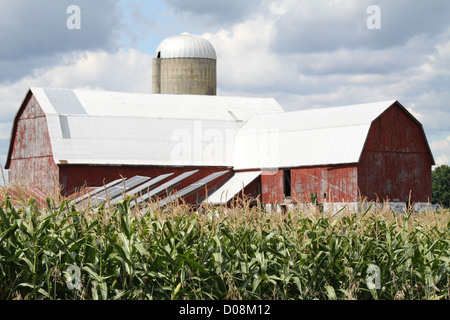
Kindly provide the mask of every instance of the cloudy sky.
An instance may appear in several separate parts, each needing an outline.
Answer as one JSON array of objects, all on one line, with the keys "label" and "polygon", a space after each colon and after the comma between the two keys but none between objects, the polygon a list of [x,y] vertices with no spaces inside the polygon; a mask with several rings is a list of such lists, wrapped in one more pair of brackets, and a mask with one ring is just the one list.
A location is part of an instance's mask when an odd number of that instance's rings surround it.
[{"label": "cloudy sky", "polygon": [[[232,0],[222,1],[200,0],[0,0],[0,164],[4,166],[8,149],[13,119],[30,86],[93,89],[151,93],[151,60],[159,43],[169,36],[185,32],[202,35],[211,41],[218,54],[218,95],[275,97],[286,111],[397,99],[422,122],[437,164],[450,164],[450,2],[441,0],[420,1],[416,0]],[[71,17],[66,8],[76,4],[80,9],[80,29],[68,29],[67,22]],[[367,9],[375,4],[380,10],[378,15]]]}]

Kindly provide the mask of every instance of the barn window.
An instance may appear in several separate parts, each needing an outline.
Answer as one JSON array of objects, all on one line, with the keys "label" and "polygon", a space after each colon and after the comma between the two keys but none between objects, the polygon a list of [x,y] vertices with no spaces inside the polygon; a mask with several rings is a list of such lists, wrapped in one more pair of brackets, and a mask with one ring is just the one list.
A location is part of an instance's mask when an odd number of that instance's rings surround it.
[{"label": "barn window", "polygon": [[291,197],[291,170],[284,170],[283,173],[283,183],[284,193],[285,197]]}]

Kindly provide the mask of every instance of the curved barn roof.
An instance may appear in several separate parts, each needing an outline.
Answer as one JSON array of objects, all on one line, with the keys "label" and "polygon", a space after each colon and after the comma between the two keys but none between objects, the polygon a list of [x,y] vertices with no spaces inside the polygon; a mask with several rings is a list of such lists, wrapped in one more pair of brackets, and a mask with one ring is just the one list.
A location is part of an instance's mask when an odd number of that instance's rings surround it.
[{"label": "curved barn roof", "polygon": [[[53,156],[56,164],[127,165],[186,166],[217,166],[232,167],[235,136],[238,131],[248,119],[257,114],[284,112],[279,104],[272,98],[254,98],[223,96],[175,95],[161,95],[100,91],[42,88],[31,88],[29,94],[33,94],[46,117]],[[9,164],[15,136],[13,130],[8,159]],[[16,116],[14,128],[18,121]],[[24,101],[21,110],[26,106]]]}]

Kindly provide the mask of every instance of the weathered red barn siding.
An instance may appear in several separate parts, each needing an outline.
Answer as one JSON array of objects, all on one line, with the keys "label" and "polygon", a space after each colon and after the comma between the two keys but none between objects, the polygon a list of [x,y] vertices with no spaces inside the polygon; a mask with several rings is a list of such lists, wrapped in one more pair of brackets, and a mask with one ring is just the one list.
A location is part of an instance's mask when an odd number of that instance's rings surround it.
[{"label": "weathered red barn siding", "polygon": [[[180,190],[204,178],[213,173],[229,170],[230,172],[211,182],[208,186],[208,191],[216,186],[222,184],[233,175],[231,168],[207,167],[164,167],[132,166],[101,166],[79,165],[60,165],[60,184],[63,188],[63,194],[70,195],[77,191],[81,187],[98,187],[123,177],[130,178],[137,175],[155,178],[161,175],[172,173],[174,174],[159,184],[161,184],[174,178],[183,173],[195,170],[200,171],[180,182],[173,190]],[[185,198],[186,202],[191,203],[195,203],[197,195],[196,193]],[[205,196],[205,187],[197,191],[200,199]]]},{"label": "weathered red barn siding", "polygon": [[291,170],[291,182],[292,198],[299,202],[310,202],[311,194],[317,193],[317,200],[320,202],[328,201],[329,202],[350,202],[357,201],[358,192],[357,187],[357,169],[356,165],[341,166],[314,167],[294,169]]},{"label": "weathered red barn siding", "polygon": [[29,94],[25,100],[15,120],[12,141],[10,152],[10,160],[5,167],[10,170],[10,181],[13,183],[21,183],[34,186],[46,192],[50,192],[54,191],[58,183],[58,168],[53,159],[51,144],[45,115],[34,96]]},{"label": "weathered red barn siding", "polygon": [[385,200],[387,196],[391,200],[408,201],[410,193],[412,202],[427,202],[431,197],[431,168],[433,161],[422,127],[401,107],[396,104],[391,107],[372,123],[368,136],[358,167],[358,184],[361,194],[371,200]]},{"label": "weathered red barn siding", "polygon": [[[311,194],[317,193],[317,201],[350,202],[357,201],[358,194],[357,181],[357,166],[354,164],[345,166],[309,167],[291,169],[291,200],[298,202],[310,202],[311,198]],[[265,203],[284,203],[284,193],[283,170],[279,170],[275,175],[262,175],[262,201]]]},{"label": "weathered red barn siding", "polygon": [[262,199],[263,203],[284,203],[283,176],[283,171],[279,170],[276,174],[271,174],[263,173],[261,177],[262,191]]}]

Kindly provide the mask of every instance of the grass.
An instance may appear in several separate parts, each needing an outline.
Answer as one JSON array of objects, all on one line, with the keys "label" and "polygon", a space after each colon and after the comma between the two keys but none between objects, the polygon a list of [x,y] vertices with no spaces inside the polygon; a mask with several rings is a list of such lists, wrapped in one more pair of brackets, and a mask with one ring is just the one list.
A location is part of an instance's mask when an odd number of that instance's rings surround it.
[{"label": "grass", "polygon": [[[4,193],[0,211],[0,299],[51,299],[78,300],[107,299],[207,300],[336,299],[384,299],[433,300],[450,298],[450,258],[449,239],[450,211],[399,214],[379,209],[356,213],[344,210],[332,216],[315,211],[290,211],[285,214],[269,214],[245,200],[231,208],[217,207],[202,207],[196,211],[182,202],[165,207],[151,210],[152,206],[131,211],[128,199],[114,208],[101,207],[97,210],[75,208],[67,199],[47,199],[47,208],[40,209],[32,198],[13,203]],[[371,274],[371,270],[379,271],[379,275]]]}]

